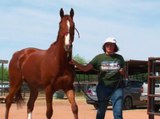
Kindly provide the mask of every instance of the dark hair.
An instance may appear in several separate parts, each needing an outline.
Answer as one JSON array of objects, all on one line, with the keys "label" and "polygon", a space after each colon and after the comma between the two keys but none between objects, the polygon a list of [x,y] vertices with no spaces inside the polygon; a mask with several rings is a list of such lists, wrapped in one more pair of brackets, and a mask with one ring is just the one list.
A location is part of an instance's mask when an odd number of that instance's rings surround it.
[{"label": "dark hair", "polygon": [[[108,43],[104,43],[102,47],[103,51],[106,52],[106,44]],[[115,47],[114,52],[118,52],[119,51],[119,47],[115,44]]]}]

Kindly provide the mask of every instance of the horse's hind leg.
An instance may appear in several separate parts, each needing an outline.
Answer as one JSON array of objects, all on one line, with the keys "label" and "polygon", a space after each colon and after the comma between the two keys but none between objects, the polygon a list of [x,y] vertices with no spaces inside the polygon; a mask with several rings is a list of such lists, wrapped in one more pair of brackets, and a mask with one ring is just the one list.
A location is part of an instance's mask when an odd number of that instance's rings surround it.
[{"label": "horse's hind leg", "polygon": [[34,104],[36,99],[37,99],[38,94],[38,90],[35,88],[31,88],[30,86],[30,95],[27,105],[27,112],[28,116],[27,117],[28,119],[32,119],[32,112],[34,108]]},{"label": "horse's hind leg", "polygon": [[74,115],[74,119],[78,119],[78,107],[75,100],[75,92],[73,90],[69,90],[66,92],[66,97],[67,95],[68,99],[71,104],[72,111]]},{"label": "horse's hind leg", "polygon": [[15,85],[11,83],[10,86],[9,93],[7,97],[6,98],[6,106],[5,119],[8,119],[9,115],[9,111],[12,103],[13,101],[13,99],[17,91],[19,90],[21,83],[18,83],[18,86],[16,83]]}]

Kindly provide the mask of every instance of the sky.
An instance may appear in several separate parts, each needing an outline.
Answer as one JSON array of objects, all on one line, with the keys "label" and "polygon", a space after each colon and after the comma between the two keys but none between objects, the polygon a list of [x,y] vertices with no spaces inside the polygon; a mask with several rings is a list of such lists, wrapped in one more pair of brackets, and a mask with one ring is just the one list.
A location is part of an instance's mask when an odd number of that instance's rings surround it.
[{"label": "sky", "polygon": [[80,39],[75,30],[75,36],[73,46],[73,56],[78,55],[84,58],[88,62],[98,54],[103,53],[102,46],[106,38],[111,36],[116,38],[118,46],[120,50],[118,53],[122,55],[125,60],[148,60],[148,57],[160,57],[160,2],[159,0],[0,0],[0,59],[6,60],[10,60],[14,52],[29,47],[33,47],[43,49],[47,49],[54,41],[55,43],[57,37],[59,26],[60,17],[59,14],[60,9],[63,8],[65,14],[69,14],[71,8],[73,8],[75,13],[74,18],[75,26],[80,34]]}]

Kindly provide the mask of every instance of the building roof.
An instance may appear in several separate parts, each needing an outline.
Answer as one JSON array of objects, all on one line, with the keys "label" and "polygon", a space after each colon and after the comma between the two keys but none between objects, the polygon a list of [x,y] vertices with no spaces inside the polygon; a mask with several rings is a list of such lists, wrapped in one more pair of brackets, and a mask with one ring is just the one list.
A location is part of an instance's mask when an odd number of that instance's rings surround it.
[{"label": "building roof", "polygon": [[127,61],[126,62],[126,66],[128,73],[128,75],[132,75],[136,74],[147,73],[148,71],[148,61],[140,60],[129,60]]}]

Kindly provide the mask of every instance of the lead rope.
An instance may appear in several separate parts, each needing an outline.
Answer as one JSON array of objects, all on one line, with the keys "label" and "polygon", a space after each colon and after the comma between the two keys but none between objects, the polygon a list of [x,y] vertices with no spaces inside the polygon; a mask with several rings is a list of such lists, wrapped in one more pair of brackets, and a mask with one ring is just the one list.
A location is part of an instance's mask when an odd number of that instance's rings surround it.
[{"label": "lead rope", "polygon": [[80,38],[80,36],[79,31],[75,28],[76,31],[78,35],[78,38]]},{"label": "lead rope", "polygon": [[[111,96],[118,87],[121,82],[122,79],[119,80],[115,88],[114,89],[114,90],[111,94],[110,96],[103,100],[96,100],[92,99],[89,95],[88,96],[86,92],[81,85],[79,79],[77,78],[76,71],[75,73],[78,84],[79,85],[81,90],[84,94],[84,95],[90,99],[91,100],[97,102],[103,102],[109,100]],[[78,38],[80,38],[80,36],[79,31],[75,28],[76,31],[78,35]]]}]

